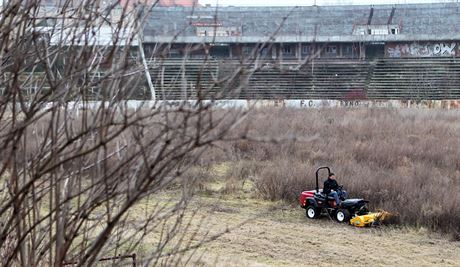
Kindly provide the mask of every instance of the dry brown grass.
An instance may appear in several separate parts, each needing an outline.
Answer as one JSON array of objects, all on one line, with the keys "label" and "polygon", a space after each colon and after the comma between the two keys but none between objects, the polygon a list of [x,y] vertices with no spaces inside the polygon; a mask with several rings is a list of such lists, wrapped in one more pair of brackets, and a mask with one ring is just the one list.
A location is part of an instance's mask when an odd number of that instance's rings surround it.
[{"label": "dry brown grass", "polygon": [[[260,109],[254,111],[245,123],[249,125],[249,135],[261,139],[272,139],[285,140],[278,142],[265,142],[244,140],[225,144],[231,153],[228,158],[256,162],[249,167],[254,174],[252,178],[261,197],[273,200],[283,199],[295,203],[297,196],[302,190],[314,188],[314,170],[320,166],[330,166],[337,175],[340,183],[344,185],[352,197],[362,197],[371,201],[371,209],[379,208],[398,213],[403,223],[451,232],[460,232],[460,112],[448,111],[371,109],[336,109],[314,110],[282,109]],[[241,129],[246,129],[247,125],[243,124]]]},{"label": "dry brown grass", "polygon": [[[185,254],[182,261],[189,260],[187,265],[196,266],[294,266],[314,262],[315,266],[354,266],[359,265],[382,266],[457,266],[460,259],[460,242],[450,242],[444,235],[430,232],[423,228],[402,227],[358,228],[334,222],[325,217],[314,221],[308,220],[300,209],[279,201],[275,202],[264,200],[247,193],[241,198],[232,194],[224,194],[217,187],[211,196],[196,196],[190,205],[191,210],[196,209],[197,213],[191,222],[198,234],[186,236],[193,242],[198,242],[205,236],[219,235],[219,238],[204,244],[198,250]],[[144,249],[148,251],[155,247],[156,237],[152,232],[150,239],[145,240]]]}]

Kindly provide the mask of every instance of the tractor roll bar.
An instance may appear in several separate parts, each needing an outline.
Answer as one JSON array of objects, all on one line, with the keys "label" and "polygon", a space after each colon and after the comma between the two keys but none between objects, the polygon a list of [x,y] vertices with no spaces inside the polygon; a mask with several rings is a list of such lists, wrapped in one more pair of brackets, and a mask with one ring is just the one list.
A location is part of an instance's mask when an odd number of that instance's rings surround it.
[{"label": "tractor roll bar", "polygon": [[315,187],[317,194],[319,191],[319,171],[323,169],[327,169],[328,171],[328,178],[331,173],[330,168],[325,166],[322,167],[319,167],[316,171],[316,189]]}]

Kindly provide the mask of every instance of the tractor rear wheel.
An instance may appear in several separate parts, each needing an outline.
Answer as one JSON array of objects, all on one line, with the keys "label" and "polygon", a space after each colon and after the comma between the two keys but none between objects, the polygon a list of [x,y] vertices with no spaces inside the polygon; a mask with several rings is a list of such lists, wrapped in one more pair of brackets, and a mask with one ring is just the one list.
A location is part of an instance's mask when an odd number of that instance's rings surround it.
[{"label": "tractor rear wheel", "polygon": [[335,213],[335,217],[336,221],[341,223],[345,222],[349,222],[350,218],[350,212],[348,210],[344,209],[340,209]]},{"label": "tractor rear wheel", "polygon": [[318,218],[320,214],[320,210],[317,208],[313,206],[308,206],[306,209],[306,216],[310,219],[316,219]]}]

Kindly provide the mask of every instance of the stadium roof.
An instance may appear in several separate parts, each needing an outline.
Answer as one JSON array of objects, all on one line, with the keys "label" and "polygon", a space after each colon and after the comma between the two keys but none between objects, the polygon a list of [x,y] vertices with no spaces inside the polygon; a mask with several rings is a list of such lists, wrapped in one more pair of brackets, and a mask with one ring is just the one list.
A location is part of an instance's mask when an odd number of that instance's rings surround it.
[{"label": "stadium roof", "polygon": [[[195,8],[175,7],[164,8],[160,7],[155,7],[148,19],[144,32],[144,42],[172,42],[182,43],[221,42],[225,43],[238,42],[246,43],[266,41],[272,36],[275,42],[368,42],[391,41],[442,40],[460,40],[460,3],[437,3],[435,4],[409,4],[365,6],[361,5],[337,6],[281,7],[218,7],[199,7]],[[197,36],[197,25],[203,26],[210,25],[218,25],[218,27],[238,27],[242,32],[237,36],[211,36],[203,37]],[[367,25],[373,25],[377,26],[390,25],[397,25],[400,30],[399,34],[379,35],[358,35],[353,33],[356,26]]]}]

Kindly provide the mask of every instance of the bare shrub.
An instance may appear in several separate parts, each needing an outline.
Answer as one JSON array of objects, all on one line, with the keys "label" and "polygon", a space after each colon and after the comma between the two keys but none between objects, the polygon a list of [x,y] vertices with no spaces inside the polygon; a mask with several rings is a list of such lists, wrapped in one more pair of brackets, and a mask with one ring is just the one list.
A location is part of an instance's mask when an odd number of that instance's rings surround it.
[{"label": "bare shrub", "polygon": [[212,172],[209,167],[201,166],[193,166],[185,172],[175,184],[175,187],[179,186],[185,189],[191,188],[195,191],[200,192],[208,191],[207,187],[214,179]]},{"label": "bare shrub", "polygon": [[[225,140],[246,111],[235,109],[230,112],[216,112],[212,104],[202,100],[219,98],[237,88],[225,88],[236,75],[220,76],[205,85],[200,82],[201,72],[196,73],[195,94],[192,101],[179,101],[173,104],[156,99],[160,94],[153,86],[143,47],[143,26],[158,1],[33,1],[2,1],[0,8],[0,59],[2,63],[0,67],[0,176],[4,190],[0,196],[0,261],[3,266],[63,266],[67,261],[82,266],[92,266],[103,256],[134,253],[147,235],[153,231],[161,232],[161,237],[140,262],[150,266],[160,264],[160,259],[167,254],[168,262],[163,265],[175,265],[180,251],[184,251],[191,243],[182,242],[188,226],[184,215],[194,186],[209,178],[207,170],[196,166],[206,165],[200,159],[208,149]],[[171,201],[154,200],[141,216],[130,216],[135,207],[172,185],[182,177],[183,190]],[[152,53],[155,67],[162,67],[159,58],[168,51],[160,48]],[[133,106],[125,99],[144,99]],[[222,84],[219,88],[222,92],[215,92],[215,84]],[[208,58],[204,58],[200,64],[206,65]],[[232,134],[232,140],[238,139],[238,134]]]},{"label": "bare shrub", "polygon": [[254,180],[255,175],[259,172],[262,167],[260,163],[256,161],[250,161],[240,160],[242,161],[233,162],[229,167],[226,172],[224,176],[225,185],[222,192],[228,194],[233,194],[239,192],[243,190],[245,185],[248,181]]},{"label": "bare shrub", "polygon": [[304,188],[304,183],[306,174],[305,171],[305,166],[297,162],[293,162],[286,159],[279,159],[272,162],[266,162],[264,167],[257,175],[255,179],[255,185],[260,196],[265,199],[275,200],[282,199],[287,199],[291,200],[296,198],[298,196],[298,192],[297,188]]}]

